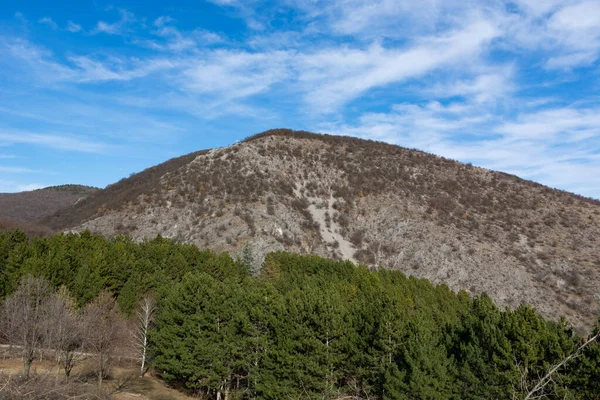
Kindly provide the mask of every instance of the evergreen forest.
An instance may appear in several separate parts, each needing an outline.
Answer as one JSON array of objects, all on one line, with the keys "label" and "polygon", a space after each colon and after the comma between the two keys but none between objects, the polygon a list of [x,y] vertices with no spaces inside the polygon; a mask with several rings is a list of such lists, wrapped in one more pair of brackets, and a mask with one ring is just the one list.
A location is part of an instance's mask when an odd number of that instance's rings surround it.
[{"label": "evergreen forest", "polygon": [[[107,238],[87,232],[60,234],[46,238],[30,238],[20,230],[0,232],[0,299],[4,311],[13,303],[24,282],[36,277],[72,303],[73,312],[84,311],[96,322],[103,319],[102,310],[118,314],[123,320],[135,318],[141,300],[150,295],[156,300],[156,311],[147,327],[147,360],[153,373],[174,386],[205,399],[347,399],[600,399],[600,344],[586,341],[597,337],[599,326],[587,337],[578,336],[565,320],[553,321],[543,319],[527,304],[514,309],[499,309],[485,293],[474,297],[393,270],[373,270],[347,262],[282,252],[270,253],[261,265],[256,265],[249,246],[236,258],[159,237],[138,243],[125,236]],[[539,385],[540,380],[574,352],[574,356]],[[0,341],[14,344],[5,329]],[[100,362],[99,382],[104,373]]]}]

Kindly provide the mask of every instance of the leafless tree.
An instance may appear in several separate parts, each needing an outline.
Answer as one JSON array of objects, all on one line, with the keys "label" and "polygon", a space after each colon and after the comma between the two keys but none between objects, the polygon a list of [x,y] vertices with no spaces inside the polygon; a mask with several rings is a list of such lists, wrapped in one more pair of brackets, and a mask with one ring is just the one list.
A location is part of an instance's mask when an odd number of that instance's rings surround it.
[{"label": "leafless tree", "polygon": [[75,302],[68,292],[68,290],[63,286],[55,293],[51,297],[48,303],[46,318],[45,339],[44,341],[47,347],[56,350],[57,361],[64,371],[67,378],[68,379],[73,368],[78,358],[82,346],[83,336],[81,318],[76,307]]},{"label": "leafless tree", "polygon": [[10,344],[22,347],[24,366],[24,377],[29,378],[31,365],[35,358],[35,351],[43,345],[44,333],[44,321],[47,313],[48,303],[52,293],[51,287],[46,280],[28,275],[23,279],[15,292],[5,299],[0,316],[0,328]]},{"label": "leafless tree", "polygon": [[139,352],[141,361],[140,374],[143,377],[146,371],[146,366],[148,343],[148,334],[152,326],[157,308],[155,298],[151,295],[145,295],[140,302],[139,308],[136,312],[136,334],[135,336],[136,346]]},{"label": "leafless tree", "polygon": [[555,372],[565,365],[570,361],[580,356],[585,348],[591,344],[600,340],[600,332],[588,339],[572,353],[566,357],[548,371],[527,394],[524,399],[525,400],[542,398],[545,397],[544,390],[549,383],[552,382],[552,377]]},{"label": "leafless tree", "polygon": [[109,367],[109,363],[121,337],[123,322],[115,301],[111,294],[107,292],[103,292],[86,307],[83,318],[84,334],[84,345],[87,350],[94,353],[97,361],[96,366],[96,372],[98,380],[98,386],[101,387],[103,378],[108,375]]}]

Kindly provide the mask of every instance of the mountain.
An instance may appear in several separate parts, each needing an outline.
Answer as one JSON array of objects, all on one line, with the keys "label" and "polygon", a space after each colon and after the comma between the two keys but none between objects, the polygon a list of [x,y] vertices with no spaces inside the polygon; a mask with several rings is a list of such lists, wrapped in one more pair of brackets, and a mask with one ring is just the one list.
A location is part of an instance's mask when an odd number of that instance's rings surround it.
[{"label": "mountain", "polygon": [[600,202],[540,185],[505,173],[492,171],[398,146],[353,138],[279,129],[258,134],[232,146],[198,152],[168,161],[112,185],[45,219],[45,223],[55,229],[80,231],[86,229],[108,235],[127,234],[139,240],[158,234],[200,246],[237,253],[251,248],[257,265],[268,251],[285,250],[351,260],[379,268],[392,268],[475,294],[486,292],[500,305],[513,307],[523,303],[533,304],[543,316],[554,318],[563,315],[579,329],[588,330],[600,312],[600,253],[597,249],[600,233]]},{"label": "mountain", "polygon": [[40,221],[52,215],[59,210],[72,206],[86,197],[98,190],[97,188],[79,185],[62,185],[60,186],[54,186],[36,190],[17,193],[0,193],[0,228],[7,227],[18,227],[36,234],[46,234],[50,232],[47,228],[39,224]]}]

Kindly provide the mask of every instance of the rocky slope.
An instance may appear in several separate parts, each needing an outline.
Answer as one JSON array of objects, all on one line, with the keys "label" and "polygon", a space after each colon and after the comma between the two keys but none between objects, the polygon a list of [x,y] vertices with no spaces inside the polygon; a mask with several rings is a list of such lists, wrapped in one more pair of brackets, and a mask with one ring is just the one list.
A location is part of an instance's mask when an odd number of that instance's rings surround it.
[{"label": "rocky slope", "polygon": [[113,185],[45,220],[55,229],[91,230],[107,235],[128,234],[139,240],[159,234],[203,247],[237,252],[247,243],[259,257],[272,250],[285,250],[348,259],[375,267],[393,268],[474,294],[488,292],[500,305],[515,306],[523,302],[533,304],[544,316],[556,318],[563,314],[580,329],[587,330],[600,314],[600,252],[597,248],[600,234],[600,202],[553,189],[509,175],[463,164],[421,152],[378,142],[284,130],[273,130],[252,137],[233,146],[190,154],[149,169]]}]

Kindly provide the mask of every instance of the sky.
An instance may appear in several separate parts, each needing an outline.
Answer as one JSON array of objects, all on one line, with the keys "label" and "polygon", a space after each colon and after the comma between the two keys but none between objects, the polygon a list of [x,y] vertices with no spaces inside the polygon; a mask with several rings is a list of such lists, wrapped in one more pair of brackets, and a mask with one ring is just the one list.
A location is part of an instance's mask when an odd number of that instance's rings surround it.
[{"label": "sky", "polygon": [[202,149],[226,146],[260,131],[281,127],[384,141],[504,172],[593,198],[600,198],[600,0],[488,0],[292,0],[270,1],[244,0],[101,1],[7,1],[0,3],[0,192],[14,192],[70,182],[102,187],[168,159]]}]

